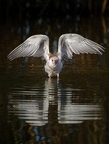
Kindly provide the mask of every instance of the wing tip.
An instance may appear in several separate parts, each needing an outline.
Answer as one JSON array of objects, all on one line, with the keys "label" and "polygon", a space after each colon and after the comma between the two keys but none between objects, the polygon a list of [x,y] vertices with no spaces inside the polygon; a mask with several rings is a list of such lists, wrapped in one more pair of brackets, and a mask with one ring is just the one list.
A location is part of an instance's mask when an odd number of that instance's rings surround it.
[{"label": "wing tip", "polygon": [[11,61],[15,59],[11,54],[10,52],[7,56],[7,59]]},{"label": "wing tip", "polygon": [[14,60],[11,56],[7,56],[7,59],[11,61]]}]

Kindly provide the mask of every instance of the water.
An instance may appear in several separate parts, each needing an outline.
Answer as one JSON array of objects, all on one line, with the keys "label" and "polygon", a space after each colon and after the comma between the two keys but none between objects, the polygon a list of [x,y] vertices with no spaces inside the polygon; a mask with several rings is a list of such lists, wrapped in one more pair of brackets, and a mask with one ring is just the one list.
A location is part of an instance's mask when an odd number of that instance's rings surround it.
[{"label": "water", "polygon": [[[108,24],[109,22],[107,18],[83,18],[79,17],[59,20],[49,19],[45,20],[41,19],[34,21],[27,20],[21,21],[14,21],[10,20],[6,22],[2,22],[0,26],[0,74],[0,144],[36,144],[34,143],[53,144],[57,143],[60,144],[91,144],[105,144],[109,143],[109,114],[108,116],[109,108],[109,60],[109,53],[108,49],[109,41]],[[74,55],[73,60],[64,63],[63,69],[60,75],[60,79],[59,82],[56,78],[48,79],[47,75],[44,71],[44,62],[39,58],[20,58],[10,62],[7,58],[7,54],[18,45],[31,35],[36,34],[47,34],[50,38],[50,48],[52,52],[57,52],[57,47],[58,39],[60,35],[69,32],[78,33],[103,45],[106,49],[104,54],[100,56],[96,55]]]}]

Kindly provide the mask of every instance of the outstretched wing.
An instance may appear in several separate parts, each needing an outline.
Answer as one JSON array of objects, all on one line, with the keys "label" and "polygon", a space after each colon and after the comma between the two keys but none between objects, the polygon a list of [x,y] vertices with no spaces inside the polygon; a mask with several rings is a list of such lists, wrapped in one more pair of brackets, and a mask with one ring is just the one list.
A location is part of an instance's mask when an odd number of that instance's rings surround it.
[{"label": "outstretched wing", "polygon": [[37,57],[42,57],[46,60],[48,60],[49,56],[48,57],[49,51],[49,38],[45,35],[34,35],[30,37],[25,41],[17,47],[11,52],[9,53],[8,58],[10,60],[14,60],[16,58],[28,56],[29,58],[30,56]]},{"label": "outstretched wing", "polygon": [[101,55],[104,50],[104,47],[98,44],[97,43],[85,38],[78,34],[63,34],[65,35],[61,35],[58,42],[58,52],[61,60],[62,59],[71,59],[73,55],[73,53],[77,54],[84,53],[99,54]]}]

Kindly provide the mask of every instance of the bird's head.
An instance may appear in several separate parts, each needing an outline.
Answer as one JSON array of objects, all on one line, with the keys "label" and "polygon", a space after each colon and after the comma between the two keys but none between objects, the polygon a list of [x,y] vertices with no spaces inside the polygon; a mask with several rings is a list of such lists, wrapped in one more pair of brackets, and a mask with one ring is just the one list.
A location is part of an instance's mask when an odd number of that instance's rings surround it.
[{"label": "bird's head", "polygon": [[52,66],[56,66],[58,63],[59,59],[57,54],[51,54],[50,52],[49,57],[49,64]]}]

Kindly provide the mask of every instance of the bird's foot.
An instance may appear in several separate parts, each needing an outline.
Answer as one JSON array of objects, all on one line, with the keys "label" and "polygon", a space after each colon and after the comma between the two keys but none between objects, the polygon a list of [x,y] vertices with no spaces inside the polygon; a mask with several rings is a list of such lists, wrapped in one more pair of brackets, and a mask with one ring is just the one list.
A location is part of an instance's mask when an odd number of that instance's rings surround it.
[{"label": "bird's foot", "polygon": [[48,79],[51,79],[51,76],[48,76]]},{"label": "bird's foot", "polygon": [[58,73],[57,76],[57,80],[60,80],[59,75]]}]

